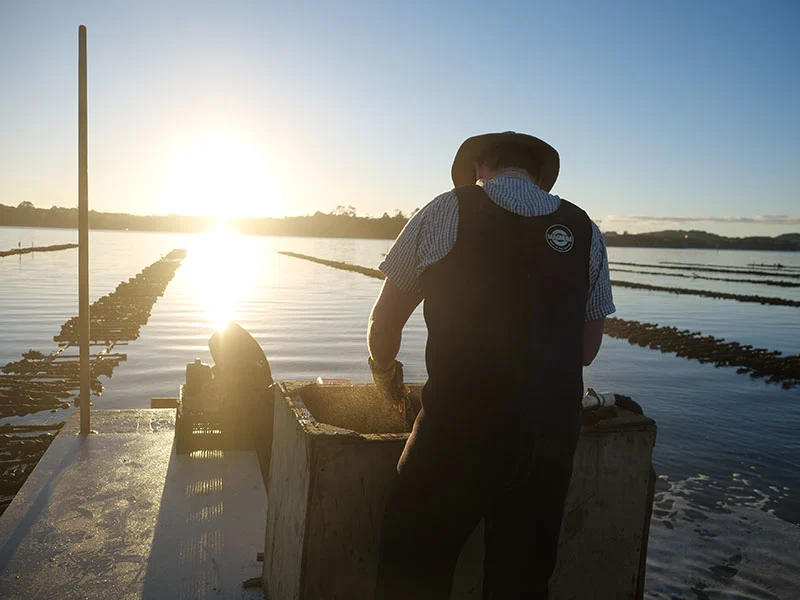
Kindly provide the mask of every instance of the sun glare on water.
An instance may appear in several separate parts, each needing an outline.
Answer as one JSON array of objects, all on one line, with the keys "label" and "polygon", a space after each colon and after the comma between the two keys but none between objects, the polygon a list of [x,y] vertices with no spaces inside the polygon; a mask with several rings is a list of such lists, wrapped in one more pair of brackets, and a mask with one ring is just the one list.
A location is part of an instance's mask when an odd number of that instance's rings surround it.
[{"label": "sun glare on water", "polygon": [[208,322],[216,330],[221,330],[231,321],[241,320],[242,303],[251,295],[254,270],[261,268],[261,260],[258,252],[254,252],[253,238],[231,232],[221,224],[216,231],[196,236],[190,246],[185,266],[195,297],[200,305],[206,305]]},{"label": "sun glare on water", "polygon": [[270,172],[268,160],[264,153],[244,139],[235,135],[218,133],[206,136],[177,150],[169,162],[163,187],[163,205],[165,213],[216,217],[281,216],[285,214],[282,196],[274,173]]}]

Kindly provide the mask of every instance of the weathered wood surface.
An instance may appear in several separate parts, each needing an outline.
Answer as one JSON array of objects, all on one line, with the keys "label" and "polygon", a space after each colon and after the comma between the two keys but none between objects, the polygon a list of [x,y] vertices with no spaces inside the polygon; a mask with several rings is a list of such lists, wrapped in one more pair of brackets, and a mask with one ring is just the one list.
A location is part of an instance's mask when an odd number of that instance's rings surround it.
[{"label": "weathered wood surface", "polygon": [[282,251],[277,253],[284,255],[309,261],[339,269],[357,272],[374,278],[383,279],[385,275],[379,270],[339,261],[334,261],[297,253]]},{"label": "weathered wood surface", "polygon": [[614,261],[609,261],[609,265],[617,265],[641,267],[656,267],[661,269],[680,270],[687,270],[709,272],[739,274],[769,276],[779,275],[787,278],[800,279],[800,274],[793,272],[780,272],[759,270],[735,268],[722,268],[714,266],[697,264],[691,265],[677,265],[674,263],[651,264]]},{"label": "weathered wood surface", "polygon": [[305,434],[300,417],[283,401],[284,395],[276,385],[273,433],[273,447],[281,451],[271,453],[270,476],[267,485],[268,508],[265,539],[262,585],[266,598],[297,599],[301,597],[301,582],[297,574],[303,570],[305,541],[307,534],[306,519],[311,481],[315,475],[312,470],[312,451]]},{"label": "weathered wood surface", "polygon": [[664,292],[681,295],[691,295],[716,299],[725,299],[748,303],[757,303],[765,305],[800,307],[800,301],[771,296],[749,295],[736,294],[709,290],[702,290],[653,285],[635,282],[611,280],[612,286]]},{"label": "weathered wood surface", "polygon": [[[721,277],[701,276],[694,273],[689,274],[683,273],[666,273],[662,272],[621,269],[612,267],[608,270],[617,272],[642,274],[651,275],[655,275],[663,277],[671,277],[708,280],[755,284],[759,285],[791,288],[800,287],[800,282],[792,282],[777,280],[742,279]],[[774,275],[780,275],[779,272]]]},{"label": "weathered wood surface", "polygon": [[15,255],[20,255],[38,252],[51,252],[64,250],[68,249],[77,248],[79,244],[62,244],[58,245],[44,246],[38,247],[34,246],[22,248],[21,247],[4,251],[0,251],[0,257],[5,257]]},{"label": "weathered wood surface", "polygon": [[[119,284],[115,290],[97,300],[91,307],[91,340],[102,343],[104,348],[90,356],[91,370],[91,389],[96,395],[103,391],[100,376],[111,376],[118,364],[127,359],[127,355],[113,351],[116,345],[137,339],[141,328],[148,321],[153,305],[164,292],[186,254],[185,250],[174,250],[165,257],[143,269],[141,273]],[[70,405],[65,400],[74,395],[79,387],[79,357],[66,351],[78,345],[77,316],[66,322],[53,340],[60,343],[59,349],[47,354],[32,349],[22,354],[21,360],[11,362],[0,368],[0,417],[22,415],[41,410],[65,408]]]},{"label": "weathered wood surface", "polygon": [[774,351],[741,344],[735,341],[727,342],[723,339],[712,336],[703,336],[699,331],[679,330],[677,328],[610,317],[606,319],[604,334],[612,337],[625,339],[633,344],[667,353],[675,352],[677,356],[698,360],[702,363],[713,363],[715,367],[737,367],[737,373],[747,373],[753,378],[766,378],[767,382],[780,383],[783,388],[788,389],[800,385],[800,355],[784,355],[779,351]]}]

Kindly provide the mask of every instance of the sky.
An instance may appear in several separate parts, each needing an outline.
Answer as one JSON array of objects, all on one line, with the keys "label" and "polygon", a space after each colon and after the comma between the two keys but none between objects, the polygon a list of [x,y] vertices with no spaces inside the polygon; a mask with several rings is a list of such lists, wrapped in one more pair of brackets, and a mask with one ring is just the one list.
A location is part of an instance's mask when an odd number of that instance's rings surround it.
[{"label": "sky", "polygon": [[450,165],[463,139],[484,132],[514,130],[542,137],[558,149],[562,170],[552,192],[583,207],[605,232],[698,229],[729,235],[775,235],[800,229],[800,2],[689,1],[685,2],[259,2],[49,2],[0,0],[0,172],[0,204],[30,201],[38,207],[77,206],[77,27],[84,23],[88,28],[89,202],[92,210],[138,214],[301,215],[352,205],[361,216],[412,212],[451,187]]}]

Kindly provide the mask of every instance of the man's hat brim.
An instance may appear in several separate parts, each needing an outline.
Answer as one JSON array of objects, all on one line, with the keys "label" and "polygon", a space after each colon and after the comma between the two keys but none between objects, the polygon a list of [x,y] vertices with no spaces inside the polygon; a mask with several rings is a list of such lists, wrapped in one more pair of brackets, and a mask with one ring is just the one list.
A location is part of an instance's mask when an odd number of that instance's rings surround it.
[{"label": "man's hat brim", "polygon": [[462,143],[455,157],[451,171],[452,180],[456,187],[472,185],[476,182],[474,164],[485,150],[494,145],[505,142],[513,142],[530,151],[531,157],[540,162],[541,166],[541,180],[540,187],[547,192],[551,190],[558,176],[560,165],[559,154],[552,146],[540,139],[529,135],[511,132],[485,134],[471,137]]}]

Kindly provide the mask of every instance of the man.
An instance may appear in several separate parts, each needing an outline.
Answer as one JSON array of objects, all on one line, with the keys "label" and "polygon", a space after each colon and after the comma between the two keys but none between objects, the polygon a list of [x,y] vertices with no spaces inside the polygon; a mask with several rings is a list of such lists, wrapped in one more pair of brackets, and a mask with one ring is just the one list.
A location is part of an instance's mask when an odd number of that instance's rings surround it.
[{"label": "man", "polygon": [[600,348],[605,317],[614,312],[605,246],[598,228],[580,208],[549,193],[559,172],[559,155],[550,145],[532,136],[509,132],[470,137],[458,149],[451,171],[455,189],[437,197],[409,221],[380,267],[387,278],[370,316],[368,341],[374,381],[389,393],[397,389],[403,371],[396,359],[404,323],[422,300],[428,333],[426,364],[429,378],[422,392],[422,407],[397,467],[398,474],[389,496],[381,535],[376,598],[383,599],[449,599],[455,564],[461,548],[482,518],[485,522],[484,599],[547,598],[579,428],[580,404],[583,395],[582,366],[590,364]]}]

